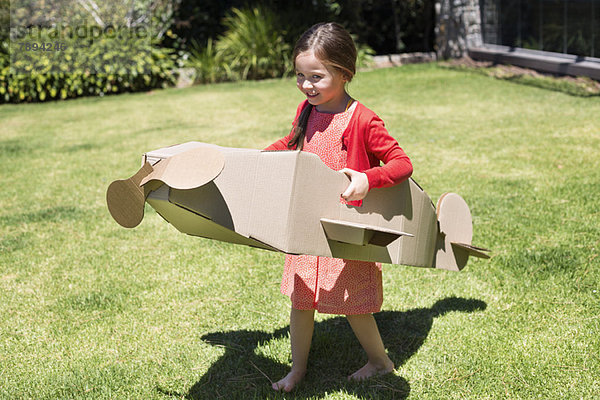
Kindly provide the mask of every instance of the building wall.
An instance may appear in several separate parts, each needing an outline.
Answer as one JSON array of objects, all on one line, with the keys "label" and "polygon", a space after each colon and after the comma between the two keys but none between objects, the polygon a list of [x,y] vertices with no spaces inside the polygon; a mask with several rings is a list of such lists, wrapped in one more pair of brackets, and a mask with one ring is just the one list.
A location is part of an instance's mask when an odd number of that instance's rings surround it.
[{"label": "building wall", "polygon": [[474,47],[482,45],[481,17],[479,0],[436,0],[436,26],[435,30],[436,38],[436,50],[438,58],[459,58],[466,54],[468,47]]}]

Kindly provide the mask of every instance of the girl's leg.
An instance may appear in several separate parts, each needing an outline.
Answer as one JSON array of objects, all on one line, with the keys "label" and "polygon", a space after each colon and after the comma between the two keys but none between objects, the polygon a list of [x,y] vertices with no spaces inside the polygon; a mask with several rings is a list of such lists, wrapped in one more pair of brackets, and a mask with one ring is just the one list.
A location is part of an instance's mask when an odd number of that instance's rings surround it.
[{"label": "girl's leg", "polygon": [[289,393],[304,376],[306,372],[308,358],[314,327],[314,310],[300,310],[292,308],[290,316],[290,334],[292,357],[292,367],[287,376],[272,385],[273,389],[278,390],[282,389]]},{"label": "girl's leg", "polygon": [[366,365],[348,377],[348,379],[362,380],[378,374],[383,374],[392,372],[394,368],[394,364],[387,355],[375,320],[372,314],[361,314],[359,315],[347,315],[347,318],[355,334],[366,353],[368,357],[368,361]]}]

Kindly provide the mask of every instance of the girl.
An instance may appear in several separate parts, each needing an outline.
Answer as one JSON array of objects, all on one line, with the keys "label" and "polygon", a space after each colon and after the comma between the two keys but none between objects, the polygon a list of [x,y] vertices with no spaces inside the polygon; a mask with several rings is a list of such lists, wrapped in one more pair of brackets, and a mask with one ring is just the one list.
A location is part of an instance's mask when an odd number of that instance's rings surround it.
[{"label": "girl", "polygon": [[[350,96],[346,90],[346,83],[350,82],[355,74],[357,52],[350,34],[337,23],[321,23],[313,26],[302,35],[294,48],[293,59],[298,89],[307,97],[298,107],[291,134],[270,145],[266,150],[284,150],[295,149],[316,153],[329,168],[343,171],[351,180],[340,201],[359,207],[370,189],[394,185],[408,178],[412,172],[412,163],[393,137],[389,135],[382,121],[370,110]],[[286,255],[281,292],[291,298],[290,332],[292,359],[292,368],[288,375],[272,385],[274,390],[291,391],[305,374],[314,325],[314,311],[333,314],[345,314],[354,332],[368,357],[367,364],[347,378],[358,380],[393,371],[394,365],[387,355],[372,312],[379,312],[383,299],[381,264],[377,263],[322,257]]]}]

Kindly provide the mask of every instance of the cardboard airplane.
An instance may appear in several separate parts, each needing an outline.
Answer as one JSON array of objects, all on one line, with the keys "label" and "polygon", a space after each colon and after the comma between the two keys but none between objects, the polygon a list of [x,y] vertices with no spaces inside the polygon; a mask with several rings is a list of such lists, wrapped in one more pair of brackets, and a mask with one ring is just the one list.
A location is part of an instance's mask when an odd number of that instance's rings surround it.
[{"label": "cardboard airplane", "polygon": [[468,206],[459,195],[452,193],[441,195],[436,208],[421,187],[412,179],[391,187],[370,190],[361,207],[344,204],[340,196],[349,184],[349,179],[341,172],[330,169],[314,154],[298,151],[264,151],[251,149],[229,148],[198,142],[190,142],[144,153],[142,167],[132,178],[112,182],[107,191],[107,202],[110,213],[121,226],[132,228],[143,220],[145,202],[149,203],[162,217],[180,231],[187,234],[291,254],[304,254],[461,271],[470,256],[488,258],[488,250],[471,245],[472,221]]}]

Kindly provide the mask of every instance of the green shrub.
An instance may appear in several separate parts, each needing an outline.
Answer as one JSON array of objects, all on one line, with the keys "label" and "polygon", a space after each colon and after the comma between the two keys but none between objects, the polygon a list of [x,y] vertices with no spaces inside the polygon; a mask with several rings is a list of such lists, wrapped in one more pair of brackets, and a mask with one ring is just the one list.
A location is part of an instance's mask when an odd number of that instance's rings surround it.
[{"label": "green shrub", "polygon": [[186,64],[187,67],[194,68],[196,72],[195,83],[214,83],[227,80],[226,73],[221,61],[217,56],[216,50],[212,39],[208,39],[206,46],[203,49],[196,40],[192,39],[191,43],[192,43],[189,53],[189,57]]},{"label": "green shrub", "polygon": [[[91,42],[66,38],[54,39],[51,30],[40,32],[40,37],[34,40],[38,43],[60,43],[64,45],[62,51],[27,51],[19,48],[19,41],[11,42],[12,52],[18,52],[11,65],[9,55],[0,53],[0,103],[34,102],[94,95],[141,91],[173,84],[176,78],[172,72],[176,66],[173,50],[151,45],[148,39],[136,39],[128,38],[121,40],[114,38],[99,37]],[[76,46],[90,44],[83,50]],[[22,39],[27,42],[35,42],[31,39]]]},{"label": "green shrub", "polygon": [[385,1],[363,0],[254,0],[250,3],[246,0],[205,0],[201,1],[183,1],[175,11],[177,23],[172,29],[187,46],[193,37],[200,43],[206,43],[209,38],[215,40],[226,30],[223,24],[223,18],[229,11],[231,7],[241,8],[248,3],[270,9],[277,15],[277,25],[285,28],[285,40],[289,43],[294,43],[301,33],[317,22],[332,21],[340,23],[350,31],[357,34],[360,43],[367,43],[378,54],[398,53],[401,49],[405,52],[433,51],[435,38],[434,32],[435,22],[434,0],[393,0]]},{"label": "green shrub", "polygon": [[371,47],[366,44],[357,42],[357,37],[353,36],[357,49],[357,68],[367,68],[373,66],[373,56],[375,55],[375,51]]},{"label": "green shrub", "polygon": [[275,17],[273,13],[265,9],[258,8],[242,10],[233,7],[230,15],[225,18],[224,24],[228,30],[219,38],[216,44],[217,62],[222,65],[229,80],[274,78],[289,74],[291,70],[291,46],[285,42],[283,33],[277,30],[274,23]]},{"label": "green shrub", "polygon": [[[265,9],[240,10],[233,7],[230,15],[223,20],[228,30],[215,42],[210,38],[203,49],[193,38],[186,65],[196,69],[196,83],[210,83],[251,79],[279,78],[291,75],[293,67],[291,58],[293,46],[285,41],[285,32],[278,30],[274,22],[275,18],[273,13]],[[374,52],[368,45],[357,43],[358,55],[357,63],[359,68],[370,66]]]}]

